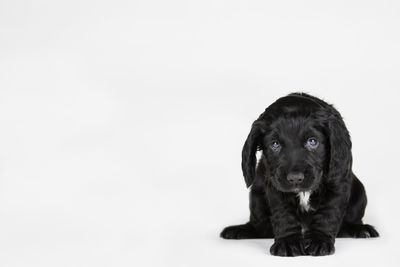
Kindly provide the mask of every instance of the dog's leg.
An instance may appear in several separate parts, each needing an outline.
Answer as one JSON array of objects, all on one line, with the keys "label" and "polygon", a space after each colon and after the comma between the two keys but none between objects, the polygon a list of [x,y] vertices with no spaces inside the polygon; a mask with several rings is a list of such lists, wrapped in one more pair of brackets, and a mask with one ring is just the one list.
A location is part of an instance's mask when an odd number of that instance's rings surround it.
[{"label": "dog's leg", "polygon": [[270,254],[278,256],[294,256],[305,255],[302,232],[302,226],[296,212],[296,207],[292,204],[297,201],[294,199],[296,198],[295,194],[287,194],[277,191],[274,187],[270,186],[268,188],[268,197],[271,210],[271,221],[275,238],[275,242],[270,249]]},{"label": "dog's leg", "polygon": [[265,238],[273,238],[271,223],[270,222],[270,213],[268,205],[263,188],[257,187],[256,186],[251,188],[250,195],[250,221],[246,224],[230,226],[226,227],[220,234],[221,237],[227,239],[242,239]]},{"label": "dog's leg", "polygon": [[339,232],[337,236],[340,237],[369,238],[367,237],[378,237],[379,233],[375,229],[373,226],[367,224],[363,224],[362,221],[367,203],[367,200],[365,190],[362,184],[354,174],[353,179],[351,193],[349,204]]},{"label": "dog's leg", "polygon": [[333,254],[335,250],[334,243],[335,243],[335,239],[340,229],[348,205],[351,192],[352,176],[348,176],[341,179],[332,180],[328,187],[323,191],[324,197],[320,205],[312,215],[312,219],[308,230],[305,234],[304,239],[305,250],[308,255],[317,256],[321,256]]}]

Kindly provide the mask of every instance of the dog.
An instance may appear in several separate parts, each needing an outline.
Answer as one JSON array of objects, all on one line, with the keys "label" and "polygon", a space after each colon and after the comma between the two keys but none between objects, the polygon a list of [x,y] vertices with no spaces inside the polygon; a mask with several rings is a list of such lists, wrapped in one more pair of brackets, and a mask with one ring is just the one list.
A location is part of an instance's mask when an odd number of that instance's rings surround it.
[{"label": "dog", "polygon": [[[270,254],[278,256],[294,256],[305,255],[320,256],[334,254],[335,237],[351,237],[358,238],[379,237],[378,233],[373,226],[366,224],[362,221],[367,203],[366,193],[363,185],[352,171],[352,159],[350,135],[340,114],[333,106],[318,98],[304,93],[293,93],[277,100],[266,109],[253,124],[242,151],[242,171],[247,186],[250,190],[250,220],[245,224],[226,227],[219,235],[224,239],[274,238],[274,243],[270,249]],[[257,151],[263,152],[257,161]]]}]

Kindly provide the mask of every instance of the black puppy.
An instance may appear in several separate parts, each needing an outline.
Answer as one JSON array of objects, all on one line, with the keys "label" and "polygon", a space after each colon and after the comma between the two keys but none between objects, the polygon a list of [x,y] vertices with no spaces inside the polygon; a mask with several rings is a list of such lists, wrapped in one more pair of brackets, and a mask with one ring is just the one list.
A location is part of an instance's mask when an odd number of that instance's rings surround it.
[{"label": "black puppy", "polygon": [[[267,108],[253,124],[242,151],[242,168],[247,187],[251,186],[250,195],[250,221],[246,224],[226,227],[221,233],[221,237],[228,239],[263,238],[275,238],[275,242],[270,249],[271,254],[281,256],[312,255],[316,256],[333,254],[335,238],[347,236],[359,238],[378,237],[378,233],[371,225],[363,224],[362,220],[367,202],[366,194],[363,185],[352,172],[352,158],[350,137],[340,114],[334,107],[315,97],[302,93],[295,93],[279,99]],[[257,163],[256,150],[263,151]]]}]

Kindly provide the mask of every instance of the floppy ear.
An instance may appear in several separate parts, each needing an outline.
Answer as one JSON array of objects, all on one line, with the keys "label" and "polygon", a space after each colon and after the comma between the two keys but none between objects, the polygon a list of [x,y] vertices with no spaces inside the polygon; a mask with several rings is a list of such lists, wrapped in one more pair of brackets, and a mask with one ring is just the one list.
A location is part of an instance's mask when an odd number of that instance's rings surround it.
[{"label": "floppy ear", "polygon": [[329,170],[328,179],[337,178],[341,178],[347,176],[351,171],[352,166],[351,141],[349,133],[340,115],[337,111],[334,111],[334,114],[331,115],[328,124],[329,137],[330,149]]},{"label": "floppy ear", "polygon": [[251,186],[254,180],[256,167],[256,152],[259,145],[260,138],[262,134],[262,129],[260,126],[258,121],[255,121],[252,125],[251,130],[246,140],[242,150],[242,169],[247,188]]}]

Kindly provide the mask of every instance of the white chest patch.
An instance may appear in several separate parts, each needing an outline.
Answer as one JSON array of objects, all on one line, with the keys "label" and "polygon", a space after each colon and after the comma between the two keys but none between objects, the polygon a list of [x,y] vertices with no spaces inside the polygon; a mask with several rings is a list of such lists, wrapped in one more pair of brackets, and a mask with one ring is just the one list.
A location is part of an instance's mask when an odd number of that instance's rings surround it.
[{"label": "white chest patch", "polygon": [[311,193],[310,191],[306,191],[304,192],[299,192],[297,195],[299,199],[299,202],[300,208],[304,211],[308,212],[310,208],[309,200],[310,198]]}]

